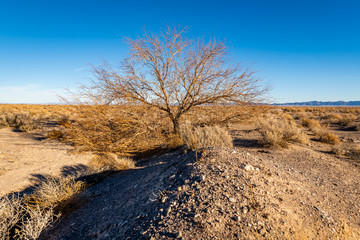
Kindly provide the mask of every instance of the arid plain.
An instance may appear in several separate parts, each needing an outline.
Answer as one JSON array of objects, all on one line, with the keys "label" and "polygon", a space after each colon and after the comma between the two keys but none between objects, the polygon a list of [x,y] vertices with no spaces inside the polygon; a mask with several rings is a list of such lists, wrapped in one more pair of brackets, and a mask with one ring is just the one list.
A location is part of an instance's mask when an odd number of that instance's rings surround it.
[{"label": "arid plain", "polygon": [[[260,239],[358,239],[360,226],[360,107],[284,107],[262,106],[249,107],[219,106],[197,108],[185,116],[179,135],[174,135],[169,124],[160,113],[143,108],[136,109],[136,115],[129,116],[115,107],[32,105],[0,105],[0,172],[1,210],[7,221],[1,223],[3,238],[22,236],[46,239],[160,239],[165,238],[200,239]],[[9,203],[15,199],[20,199],[19,206]]]}]

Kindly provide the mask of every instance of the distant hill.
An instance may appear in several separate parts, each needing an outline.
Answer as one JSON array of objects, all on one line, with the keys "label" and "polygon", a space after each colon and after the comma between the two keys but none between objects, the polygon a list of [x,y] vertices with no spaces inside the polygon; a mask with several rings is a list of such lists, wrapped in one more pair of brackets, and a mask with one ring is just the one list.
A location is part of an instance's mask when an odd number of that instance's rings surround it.
[{"label": "distant hill", "polygon": [[311,101],[307,102],[302,102],[284,103],[277,103],[271,105],[280,106],[360,106],[360,101],[325,101],[327,102],[319,101]]}]

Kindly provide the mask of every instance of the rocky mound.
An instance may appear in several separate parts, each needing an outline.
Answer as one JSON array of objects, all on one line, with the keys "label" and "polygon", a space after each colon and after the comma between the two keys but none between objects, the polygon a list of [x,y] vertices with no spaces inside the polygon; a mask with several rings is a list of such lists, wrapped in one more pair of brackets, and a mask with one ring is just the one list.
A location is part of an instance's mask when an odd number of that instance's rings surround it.
[{"label": "rocky mound", "polygon": [[[321,154],[305,149],[292,150],[281,154],[258,150],[249,151],[240,149],[213,148],[205,150],[201,154],[176,152],[159,157],[155,157],[141,163],[138,169],[122,172],[106,179],[102,182],[89,188],[78,197],[77,202],[83,204],[70,214],[62,218],[42,235],[41,239],[252,239],[267,238],[271,239],[284,238],[328,238],[340,233],[344,236],[355,237],[359,227],[359,169],[349,163],[335,159],[323,160]],[[347,229],[340,227],[346,222]]]}]

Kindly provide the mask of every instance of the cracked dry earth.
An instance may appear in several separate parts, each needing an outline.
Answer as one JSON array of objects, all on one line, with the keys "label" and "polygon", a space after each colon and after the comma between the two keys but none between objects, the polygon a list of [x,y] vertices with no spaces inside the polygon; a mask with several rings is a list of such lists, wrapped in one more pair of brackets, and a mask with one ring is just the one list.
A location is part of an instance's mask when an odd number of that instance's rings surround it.
[{"label": "cracked dry earth", "polygon": [[216,148],[206,149],[202,154],[186,153],[179,151],[156,157],[138,163],[138,168],[113,175],[102,182],[87,189],[76,199],[83,205],[55,222],[52,227],[42,234],[41,239],[197,239],[293,239],[299,236],[307,236],[311,239],[332,239],[344,222],[352,227],[351,233],[356,240],[360,225],[360,167],[353,162],[338,158],[325,152],[316,151],[306,146],[295,146],[284,151],[266,150],[258,147]]}]

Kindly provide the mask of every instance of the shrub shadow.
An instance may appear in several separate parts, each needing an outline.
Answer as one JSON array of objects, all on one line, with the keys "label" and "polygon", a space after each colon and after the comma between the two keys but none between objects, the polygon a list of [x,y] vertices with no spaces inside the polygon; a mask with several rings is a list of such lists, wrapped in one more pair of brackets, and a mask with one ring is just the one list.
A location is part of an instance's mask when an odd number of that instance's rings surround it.
[{"label": "shrub shadow", "polygon": [[259,140],[255,139],[240,139],[238,138],[234,140],[233,143],[235,147],[239,147],[254,148],[259,148],[263,147],[262,144],[260,144]]}]

